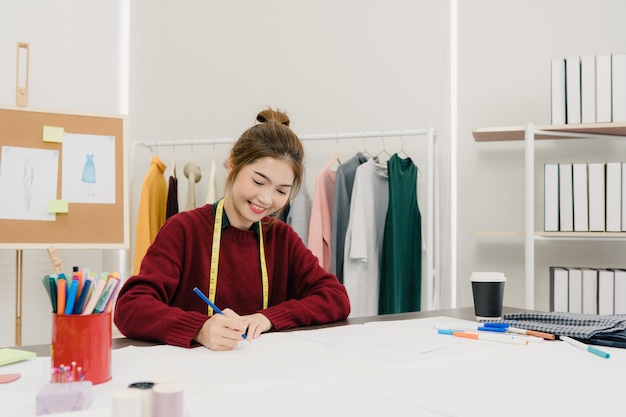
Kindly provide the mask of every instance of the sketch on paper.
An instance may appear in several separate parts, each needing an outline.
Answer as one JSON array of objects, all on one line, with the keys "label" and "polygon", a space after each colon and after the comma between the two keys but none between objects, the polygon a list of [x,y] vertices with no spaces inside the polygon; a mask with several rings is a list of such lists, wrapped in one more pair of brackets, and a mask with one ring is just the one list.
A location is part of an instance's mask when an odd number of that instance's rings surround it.
[{"label": "sketch on paper", "polygon": [[58,151],[33,148],[3,146],[1,150],[0,165],[0,195],[4,196],[0,209],[0,218],[18,220],[34,220],[55,221],[55,213],[48,213],[48,200],[57,200],[58,160]]},{"label": "sketch on paper", "polygon": [[24,159],[24,172],[23,176],[24,194],[24,200],[27,211],[30,211],[32,196],[32,185],[34,178],[34,167],[30,160],[30,155],[26,155]]},{"label": "sketch on paper", "polygon": [[86,161],[83,168],[82,176],[81,181],[87,184],[87,197],[94,197],[95,195],[96,172],[95,165],[93,159],[95,154],[86,154]]},{"label": "sketch on paper", "polygon": [[114,204],[116,195],[115,190],[116,179],[115,154],[115,137],[111,136],[80,134],[75,134],[65,132],[62,151],[62,199],[72,203],[109,204]]}]

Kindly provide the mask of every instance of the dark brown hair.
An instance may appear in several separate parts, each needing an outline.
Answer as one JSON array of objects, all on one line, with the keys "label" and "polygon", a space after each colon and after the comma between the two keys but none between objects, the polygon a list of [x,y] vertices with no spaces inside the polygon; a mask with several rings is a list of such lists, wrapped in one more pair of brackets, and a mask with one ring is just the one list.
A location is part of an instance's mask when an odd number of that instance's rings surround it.
[{"label": "dark brown hair", "polygon": [[[234,144],[231,150],[228,163],[229,169],[226,179],[225,189],[229,190],[238,174],[243,167],[265,157],[284,160],[291,165],[294,175],[294,180],[290,194],[289,202],[298,192],[302,183],[304,168],[304,149],[301,141],[289,126],[291,121],[285,112],[269,108],[258,113],[256,119],[258,123],[245,131]],[[283,206],[278,214],[285,208]]]}]

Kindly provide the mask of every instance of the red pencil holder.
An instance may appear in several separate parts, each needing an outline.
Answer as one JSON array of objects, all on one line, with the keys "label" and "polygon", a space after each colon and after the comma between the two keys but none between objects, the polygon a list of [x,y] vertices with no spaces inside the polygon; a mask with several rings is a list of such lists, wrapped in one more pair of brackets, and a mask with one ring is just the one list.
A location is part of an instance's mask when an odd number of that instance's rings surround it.
[{"label": "red pencil holder", "polygon": [[66,315],[53,313],[51,355],[52,366],[57,369],[62,365],[68,366],[75,362],[77,367],[81,367],[84,372],[84,380],[90,381],[94,384],[102,383],[111,379],[112,326],[112,325],[110,312],[85,315],[74,314]]}]

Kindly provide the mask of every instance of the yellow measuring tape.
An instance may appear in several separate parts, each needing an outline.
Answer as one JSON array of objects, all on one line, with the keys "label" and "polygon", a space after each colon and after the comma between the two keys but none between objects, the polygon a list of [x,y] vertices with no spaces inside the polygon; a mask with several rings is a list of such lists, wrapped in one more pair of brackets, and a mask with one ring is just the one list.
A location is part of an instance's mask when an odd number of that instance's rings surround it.
[{"label": "yellow measuring tape", "polygon": [[[217,206],[214,227],[212,248],[209,289],[208,296],[211,301],[215,303],[219,259],[221,236],[223,213],[223,208],[225,199],[221,199]],[[258,222],[259,232],[260,258],[263,292],[263,309],[267,309],[269,294],[268,276],[265,255],[263,234],[261,221]],[[208,306],[208,315],[211,316],[214,310]]]}]

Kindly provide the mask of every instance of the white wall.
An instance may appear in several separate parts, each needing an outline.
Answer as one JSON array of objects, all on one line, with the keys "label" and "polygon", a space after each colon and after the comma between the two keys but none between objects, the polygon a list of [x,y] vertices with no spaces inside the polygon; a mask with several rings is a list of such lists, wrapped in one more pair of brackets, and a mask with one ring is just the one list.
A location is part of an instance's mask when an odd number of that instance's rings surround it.
[{"label": "white wall", "polygon": [[120,1],[103,2],[95,0],[78,1],[74,0],[31,0],[27,2],[8,0],[0,3],[0,57],[0,102],[3,106],[15,105],[16,51],[17,42],[28,42],[30,50],[29,107],[36,108],[99,113],[119,113],[120,57]]},{"label": "white wall", "polygon": [[[506,305],[524,307],[524,243],[522,238],[477,237],[470,234],[476,230],[524,230],[524,162],[523,143],[476,143],[471,134],[473,127],[523,126],[527,123],[550,124],[550,59],[568,56],[591,55],[626,52],[626,27],[623,23],[626,3],[616,0],[585,1],[581,0],[531,1],[474,0],[459,2],[459,161],[458,222],[459,256],[458,263],[459,305],[472,305],[469,275],[474,270],[502,270],[508,277],[504,301]],[[623,259],[625,243],[580,242],[560,241],[556,242],[537,242],[535,246],[535,308],[545,310],[549,308],[548,267],[552,265],[581,266],[626,266]],[[543,162],[602,162],[625,159],[625,148],[616,142],[605,142],[600,146],[592,140],[536,142],[535,189],[535,230],[543,230]]]}]

